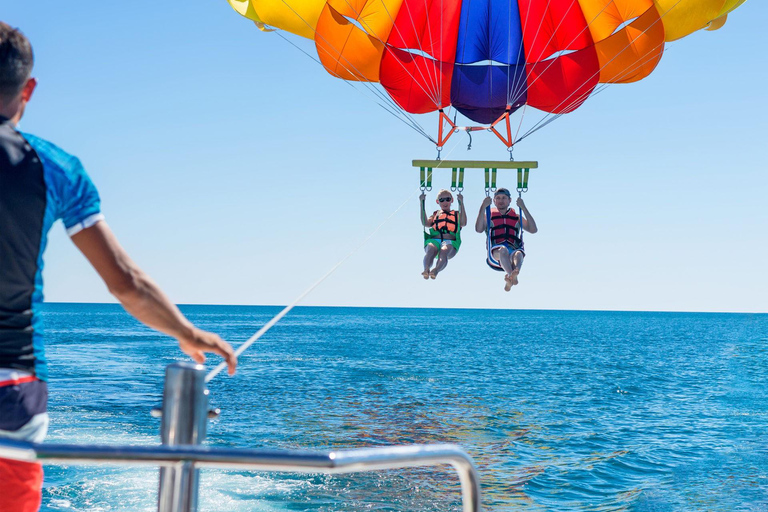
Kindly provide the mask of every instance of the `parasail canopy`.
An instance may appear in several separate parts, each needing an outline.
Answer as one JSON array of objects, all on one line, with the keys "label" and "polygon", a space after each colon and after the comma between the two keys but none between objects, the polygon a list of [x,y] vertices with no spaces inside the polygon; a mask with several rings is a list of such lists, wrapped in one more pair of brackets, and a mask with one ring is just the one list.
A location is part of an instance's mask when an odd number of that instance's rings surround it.
[{"label": "parasail canopy", "polygon": [[406,112],[417,114],[452,107],[476,123],[490,124],[526,104],[548,113],[561,114],[576,110],[600,84],[637,82],[649,75],[660,61],[666,42],[676,40],[702,29],[715,30],[724,24],[728,13],[740,6],[746,0],[227,0],[238,13],[254,21],[260,29],[275,28],[314,40],[319,60],[330,74],[346,80],[380,83],[395,103]]}]

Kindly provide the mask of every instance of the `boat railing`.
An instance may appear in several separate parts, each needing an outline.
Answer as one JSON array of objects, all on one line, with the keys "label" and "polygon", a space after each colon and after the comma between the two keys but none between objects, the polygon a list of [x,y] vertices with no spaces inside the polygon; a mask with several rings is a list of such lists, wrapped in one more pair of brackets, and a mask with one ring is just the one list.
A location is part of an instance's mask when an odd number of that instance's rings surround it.
[{"label": "boat railing", "polygon": [[161,437],[163,444],[158,446],[112,446],[33,443],[0,439],[0,458],[47,464],[80,464],[109,463],[160,466],[158,512],[192,512],[197,511],[199,468],[221,468],[273,472],[329,473],[336,474],[449,464],[457,471],[461,488],[463,512],[479,512],[481,508],[480,486],[477,473],[471,457],[458,446],[445,444],[397,446],[353,449],[322,452],[291,450],[242,449],[208,447],[199,445],[204,438],[209,411],[202,366],[185,363],[174,363],[167,368],[162,413]]}]

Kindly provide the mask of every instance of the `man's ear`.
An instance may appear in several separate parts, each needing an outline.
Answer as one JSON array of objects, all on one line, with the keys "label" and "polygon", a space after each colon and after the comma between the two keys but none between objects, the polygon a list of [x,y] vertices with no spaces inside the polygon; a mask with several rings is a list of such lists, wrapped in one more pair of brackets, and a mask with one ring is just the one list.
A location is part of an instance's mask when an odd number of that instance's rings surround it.
[{"label": "man's ear", "polygon": [[37,85],[37,80],[34,78],[29,78],[23,87],[21,97],[24,102],[28,102],[30,100]]}]

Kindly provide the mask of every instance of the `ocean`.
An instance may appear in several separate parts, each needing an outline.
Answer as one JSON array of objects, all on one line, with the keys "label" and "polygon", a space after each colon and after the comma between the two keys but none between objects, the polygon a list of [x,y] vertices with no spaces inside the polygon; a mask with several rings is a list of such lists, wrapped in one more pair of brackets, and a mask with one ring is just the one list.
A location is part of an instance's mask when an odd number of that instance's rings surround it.
[{"label": "ocean", "polygon": [[[670,313],[298,307],[241,356],[237,376],[218,375],[209,385],[212,406],[221,408],[221,417],[209,423],[207,444],[222,447],[311,449],[318,450],[418,443],[456,443],[475,458],[482,486],[485,511],[768,511],[768,315]],[[157,445],[160,421],[150,416],[150,409],[160,405],[165,365],[184,358],[173,340],[145,328],[114,304],[45,304],[44,316],[50,372],[50,443]],[[422,512],[460,510],[459,480],[449,467],[431,467],[345,475],[319,475],[203,470],[199,511],[351,511]],[[43,511],[156,511],[157,470],[151,467],[46,466]],[[218,333],[237,347],[281,309],[277,307],[237,306],[181,306],[182,311],[198,326]],[[211,355],[208,368],[220,361]]]}]

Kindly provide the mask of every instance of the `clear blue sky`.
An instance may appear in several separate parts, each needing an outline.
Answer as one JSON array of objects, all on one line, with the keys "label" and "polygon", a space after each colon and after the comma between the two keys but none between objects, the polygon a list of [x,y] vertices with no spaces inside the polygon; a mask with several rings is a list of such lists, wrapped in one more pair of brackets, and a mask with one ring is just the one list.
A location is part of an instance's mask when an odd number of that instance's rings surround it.
[{"label": "clear blue sky", "polygon": [[[34,43],[40,85],[21,127],[79,155],[101,192],[106,218],[130,253],[178,303],[287,304],[353,248],[410,196],[410,200],[365,247],[308,298],[305,304],[390,306],[767,312],[768,213],[766,63],[768,4],[753,0],[740,7],[721,31],[697,33],[671,45],[655,74],[638,84],[613,86],[521,144],[515,157],[540,161],[525,199],[541,230],[526,238],[528,256],[517,288],[505,294],[501,275],[485,267],[483,237],[467,229],[462,250],[436,282],[421,280],[422,239],[418,213],[418,172],[409,167],[412,158],[434,158],[432,145],[277,36],[259,31],[222,1],[184,3],[141,0],[127,2],[3,0],[1,19],[22,29]],[[110,302],[104,286],[57,225],[51,235],[44,276],[48,301]],[[447,146],[451,158],[506,159],[506,150],[488,134],[476,134],[472,151],[466,152],[466,134]],[[467,173],[465,196],[472,221],[484,194],[481,175]],[[434,132],[435,115],[421,117],[421,124]],[[499,182],[513,186],[514,174],[502,175]],[[435,183],[447,185],[450,177],[444,173]]]}]

